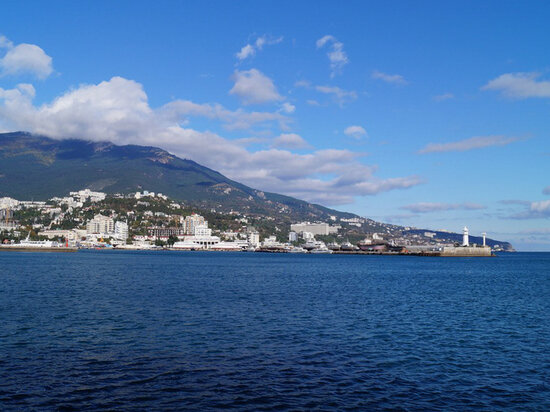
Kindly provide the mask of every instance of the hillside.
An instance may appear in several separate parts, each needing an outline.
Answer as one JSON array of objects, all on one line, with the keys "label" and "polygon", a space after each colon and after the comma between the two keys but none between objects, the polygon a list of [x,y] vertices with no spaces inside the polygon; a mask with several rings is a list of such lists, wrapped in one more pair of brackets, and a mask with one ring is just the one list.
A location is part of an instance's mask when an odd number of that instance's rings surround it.
[{"label": "hillside", "polygon": [[71,191],[87,188],[108,193],[127,193],[145,190],[160,192],[172,198],[203,208],[215,208],[220,211],[229,211],[233,209],[252,214],[278,215],[282,214],[293,220],[325,220],[331,215],[342,217],[351,217],[355,215],[330,209],[290,197],[256,190],[234,181],[215,171],[190,160],[179,158],[159,148],[133,145],[120,146],[107,142],[93,142],[78,140],[57,140],[21,132],[0,134],[0,197],[8,196],[20,199],[46,200],[54,196],[62,196]]}]

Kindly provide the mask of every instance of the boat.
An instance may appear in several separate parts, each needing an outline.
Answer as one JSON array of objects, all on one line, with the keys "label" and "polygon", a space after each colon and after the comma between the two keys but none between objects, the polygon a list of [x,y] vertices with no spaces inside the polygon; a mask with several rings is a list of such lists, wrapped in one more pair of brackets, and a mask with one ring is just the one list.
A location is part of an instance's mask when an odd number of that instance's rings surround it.
[{"label": "boat", "polygon": [[340,248],[343,251],[355,251],[356,249],[357,248],[348,241],[347,241],[343,243],[342,244]]},{"label": "boat", "polygon": [[317,241],[315,242],[316,246],[314,249],[310,250],[310,253],[315,254],[331,254],[334,252],[328,248],[325,244],[326,243],[319,241]]},{"label": "boat", "polygon": [[27,251],[31,252],[35,251],[46,252],[74,252],[78,250],[78,249],[74,247],[70,247],[66,244],[64,245],[56,241],[45,240],[39,241],[35,241],[29,240],[29,236],[25,240],[21,240],[20,243],[12,243],[4,244],[0,245],[0,250],[5,251]]},{"label": "boat", "polygon": [[338,244],[334,242],[332,242],[327,245],[328,249],[332,250],[333,251],[339,251],[341,248],[342,247]]},{"label": "boat", "polygon": [[320,248],[311,250],[309,253],[314,254],[332,254],[333,252],[333,251],[329,249],[325,246],[325,248]]}]

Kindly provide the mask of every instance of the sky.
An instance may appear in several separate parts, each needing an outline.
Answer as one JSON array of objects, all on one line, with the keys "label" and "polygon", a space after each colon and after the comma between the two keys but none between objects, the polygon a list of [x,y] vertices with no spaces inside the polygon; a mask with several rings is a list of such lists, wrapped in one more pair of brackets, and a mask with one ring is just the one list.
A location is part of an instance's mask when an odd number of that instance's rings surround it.
[{"label": "sky", "polygon": [[155,2],[133,1],[6,1],[0,7],[0,131],[24,130],[58,139],[74,138],[156,146],[214,169],[235,180],[261,190],[281,193],[385,222],[415,227],[459,231],[466,225],[474,236],[486,231],[489,237],[509,241],[519,250],[550,250],[550,24],[550,3],[546,1],[383,1],[261,1],[167,1]]}]

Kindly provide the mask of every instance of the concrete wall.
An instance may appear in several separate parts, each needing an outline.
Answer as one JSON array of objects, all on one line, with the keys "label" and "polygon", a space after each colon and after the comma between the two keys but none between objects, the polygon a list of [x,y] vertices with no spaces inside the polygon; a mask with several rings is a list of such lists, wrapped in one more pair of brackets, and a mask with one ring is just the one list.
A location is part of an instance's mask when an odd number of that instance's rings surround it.
[{"label": "concrete wall", "polygon": [[491,248],[486,246],[486,247],[481,246],[479,247],[444,247],[442,253],[441,251],[441,256],[450,257],[491,257]]}]

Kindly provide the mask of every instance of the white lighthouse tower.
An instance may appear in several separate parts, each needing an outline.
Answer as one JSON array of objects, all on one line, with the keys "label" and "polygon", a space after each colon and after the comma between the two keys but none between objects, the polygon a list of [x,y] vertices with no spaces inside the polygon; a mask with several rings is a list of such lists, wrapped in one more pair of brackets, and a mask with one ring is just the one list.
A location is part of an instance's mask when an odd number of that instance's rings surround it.
[{"label": "white lighthouse tower", "polygon": [[467,227],[465,226],[463,230],[463,242],[462,246],[469,246],[469,232]]},{"label": "white lighthouse tower", "polygon": [[484,232],[482,233],[483,241],[483,245],[485,248],[486,244],[486,232]]}]

